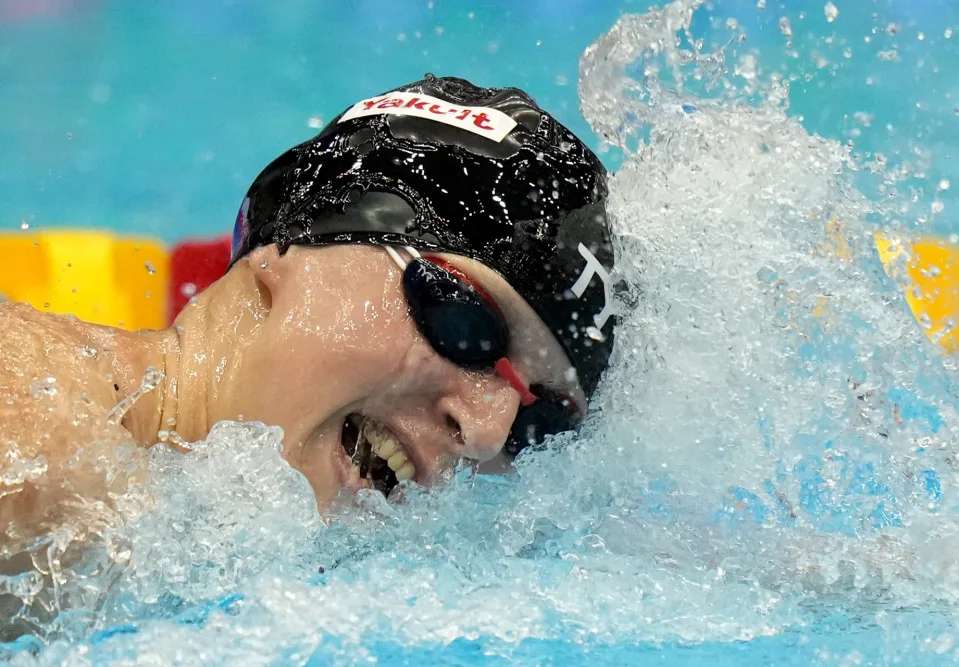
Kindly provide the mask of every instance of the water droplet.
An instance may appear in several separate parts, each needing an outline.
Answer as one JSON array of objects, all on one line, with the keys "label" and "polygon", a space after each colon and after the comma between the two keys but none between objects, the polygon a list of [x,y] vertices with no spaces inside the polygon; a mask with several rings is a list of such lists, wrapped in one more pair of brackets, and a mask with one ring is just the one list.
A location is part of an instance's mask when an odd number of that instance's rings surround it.
[{"label": "water droplet", "polygon": [[307,122],[308,126],[315,129],[323,127],[323,121],[322,117],[318,115],[314,115],[309,118]]},{"label": "water droplet", "polygon": [[468,20],[472,20],[476,17],[475,16],[474,12],[469,12],[467,16]]},{"label": "water droplet", "polygon": [[193,283],[187,282],[182,285],[180,290],[182,295],[187,297],[191,297],[195,295],[197,291],[197,286]]},{"label": "water droplet", "polygon": [[938,186],[938,190],[942,191],[944,190],[948,190],[950,187],[950,181],[947,179],[943,179],[939,182]]},{"label": "water droplet", "polygon": [[788,38],[791,38],[793,35],[790,22],[788,18],[784,17],[779,20],[779,25],[781,33]]},{"label": "water droplet", "polygon": [[563,86],[567,85],[568,81],[566,76],[562,74],[558,74],[555,78],[556,85]]},{"label": "water droplet", "polygon": [[947,28],[944,32],[944,37],[947,39],[951,39],[953,35],[953,29],[951,28]]},{"label": "water droplet", "polygon": [[588,337],[596,341],[601,342],[606,341],[605,337],[599,329],[594,326],[586,327],[586,333]]},{"label": "water droplet", "polygon": [[487,50],[489,54],[495,54],[498,52],[499,46],[498,42],[490,42],[487,46]]},{"label": "water droplet", "polygon": [[437,26],[434,28],[434,32],[437,36],[441,36],[444,32],[444,28],[441,26]]},{"label": "water droplet", "polygon": [[147,271],[150,275],[156,274],[156,270],[153,264],[149,260],[145,262],[145,267]]},{"label": "water droplet", "polygon": [[29,229],[29,223],[24,219],[25,220],[21,220],[21,222],[20,226],[22,230],[26,230]]},{"label": "water droplet", "polygon": [[944,209],[944,203],[940,200],[936,200],[932,203],[931,208],[932,212],[937,215],[941,213]]},{"label": "water droplet", "polygon": [[58,392],[56,386],[56,378],[52,376],[47,376],[31,382],[31,388],[32,394],[34,398],[40,398],[56,396]]},{"label": "water droplet", "polygon": [[756,6],[758,10],[765,10],[767,5],[766,0],[758,0]]},{"label": "water droplet", "polygon": [[824,8],[824,12],[827,22],[831,23],[836,20],[839,14],[839,9],[831,2],[827,2]]},{"label": "water droplet", "polygon": [[919,32],[917,36],[920,41],[924,41],[925,39],[925,35],[923,32]]}]

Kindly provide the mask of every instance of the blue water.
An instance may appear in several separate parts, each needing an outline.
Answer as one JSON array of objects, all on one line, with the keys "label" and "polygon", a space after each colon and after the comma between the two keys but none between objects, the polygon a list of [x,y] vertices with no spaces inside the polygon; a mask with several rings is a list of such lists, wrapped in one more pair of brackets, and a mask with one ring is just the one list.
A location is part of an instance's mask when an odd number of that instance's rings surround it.
[{"label": "blue water", "polygon": [[[234,432],[210,439],[210,460],[180,462],[154,451],[157,506],[125,531],[108,534],[115,555],[107,568],[85,561],[57,624],[2,650],[17,664],[388,664],[939,665],[955,662],[959,583],[954,460],[959,392],[955,368],[926,343],[864,240],[876,228],[947,235],[959,233],[955,207],[959,45],[959,6],[949,0],[836,2],[840,16],[830,24],[820,0],[796,2],[717,0],[696,11],[690,29],[706,54],[724,53],[715,86],[634,52],[627,75],[644,85],[620,96],[617,80],[589,71],[584,89],[608,92],[614,108],[580,107],[580,57],[625,13],[643,13],[650,3],[541,0],[316,2],[98,1],[51,2],[49,15],[23,15],[29,1],[0,0],[0,229],[94,226],[163,238],[226,234],[249,182],[268,161],[360,97],[433,73],[464,76],[482,85],[521,85],[591,144],[621,176],[614,187],[625,277],[643,281],[645,293],[624,326],[616,367],[599,403],[602,419],[564,455],[530,462],[507,481],[464,477],[432,498],[325,519],[311,515],[307,488],[276,458],[268,437]],[[774,71],[790,82],[785,116],[744,112],[770,90],[743,83],[753,55],[764,80]],[[848,264],[823,260],[821,227],[831,215],[848,223],[855,256]],[[636,156],[640,138],[656,149]],[[838,156],[849,141],[854,163]]]},{"label": "blue water", "polygon": [[[19,229],[22,219],[35,226],[94,226],[155,235],[169,242],[188,234],[219,234],[228,230],[246,188],[261,168],[287,147],[313,136],[309,118],[329,119],[359,98],[420,77],[425,72],[465,76],[485,85],[522,86],[580,135],[593,137],[578,111],[576,87],[579,54],[623,12],[639,12],[651,4],[643,0],[435,1],[378,0],[360,3],[290,0],[266,4],[252,0],[145,3],[102,0],[74,0],[57,16],[14,20],[0,26],[0,184],[0,226]],[[736,16],[771,68],[785,61],[795,74],[816,70],[807,53],[820,50],[842,68],[834,75],[792,87],[792,105],[810,131],[842,139],[856,110],[875,114],[874,127],[898,126],[897,148],[885,132],[866,133],[863,149],[894,151],[909,146],[902,134],[921,134],[923,145],[943,157],[956,143],[954,106],[959,106],[959,92],[950,74],[959,59],[956,42],[943,39],[943,27],[959,22],[959,8],[947,0],[846,2],[834,31],[855,47],[855,57],[844,63],[839,46],[801,40],[803,31],[825,26],[821,2],[769,2],[765,12],[756,12],[754,0],[725,0],[701,18]],[[877,71],[874,57],[887,23],[904,25],[909,33],[900,40],[901,59]],[[800,59],[785,58],[777,21],[781,15],[793,15]],[[881,32],[872,46],[862,42],[875,25]],[[31,3],[26,0],[1,0],[0,7]],[[604,156],[613,167],[618,163],[615,152]],[[874,85],[864,84],[870,74],[878,79]],[[933,109],[918,111],[918,100]]]}]

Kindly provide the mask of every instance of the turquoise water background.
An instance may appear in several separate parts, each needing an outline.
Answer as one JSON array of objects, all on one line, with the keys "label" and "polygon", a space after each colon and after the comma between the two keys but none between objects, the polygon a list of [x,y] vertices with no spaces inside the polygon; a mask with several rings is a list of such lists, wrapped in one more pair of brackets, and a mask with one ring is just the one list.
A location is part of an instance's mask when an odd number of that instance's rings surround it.
[{"label": "turquoise water background", "polygon": [[[317,132],[309,125],[327,120],[359,98],[420,78],[425,72],[466,77],[481,85],[517,85],[525,89],[596,148],[597,142],[579,113],[576,87],[578,60],[584,48],[610,27],[622,12],[643,12],[651,3],[641,0],[481,0],[254,1],[172,0],[153,2],[82,0],[0,0],[0,229],[18,229],[25,220],[30,226],[90,226],[155,235],[169,242],[184,236],[227,233],[248,184],[273,157]],[[955,146],[959,90],[951,71],[959,64],[958,39],[944,39],[944,27],[959,25],[959,5],[945,0],[840,2],[840,19],[827,27],[820,1],[768,2],[766,10],[756,11],[756,0],[723,0],[701,15],[723,21],[732,16],[744,27],[766,66],[815,76],[812,82],[798,81],[791,90],[792,110],[812,132],[842,139],[856,111],[874,113],[873,132],[858,139],[862,150],[903,149],[903,133],[911,134],[941,158]],[[780,16],[791,16],[798,58],[787,57],[778,25]],[[874,55],[890,44],[897,43],[900,61],[880,63]],[[838,71],[827,74],[817,70],[813,55],[823,52]],[[50,14],[23,16],[25,7],[51,7]],[[895,38],[884,33],[890,22],[903,27]],[[603,156],[612,168],[619,164],[615,150]],[[843,43],[853,47],[853,58],[842,58]],[[946,217],[938,223],[942,229],[957,229]],[[872,45],[862,41],[879,27]],[[894,123],[898,137],[881,129]],[[823,41],[829,33],[838,37],[831,46]]]}]

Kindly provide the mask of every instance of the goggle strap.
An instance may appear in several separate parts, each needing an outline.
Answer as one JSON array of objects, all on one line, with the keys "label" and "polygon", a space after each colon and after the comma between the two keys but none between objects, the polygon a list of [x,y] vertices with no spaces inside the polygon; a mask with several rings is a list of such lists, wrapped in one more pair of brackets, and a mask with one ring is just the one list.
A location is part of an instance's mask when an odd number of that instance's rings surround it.
[{"label": "goggle strap", "polygon": [[519,393],[522,406],[530,406],[539,399],[519,377],[515,369],[509,360],[505,357],[498,360],[495,364],[494,368],[497,374],[503,378]]}]

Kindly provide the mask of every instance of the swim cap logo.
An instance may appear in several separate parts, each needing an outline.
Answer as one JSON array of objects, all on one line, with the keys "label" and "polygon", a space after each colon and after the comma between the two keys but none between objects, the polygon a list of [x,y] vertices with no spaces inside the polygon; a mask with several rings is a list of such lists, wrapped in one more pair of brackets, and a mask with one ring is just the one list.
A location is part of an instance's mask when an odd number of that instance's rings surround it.
[{"label": "swim cap logo", "polygon": [[597,333],[601,331],[612,314],[611,300],[611,284],[608,272],[584,244],[580,243],[578,247],[579,252],[583,256],[587,263],[582,273],[570,289],[577,298],[581,298],[594,276],[598,276],[603,283],[604,299],[604,305],[600,313],[594,315],[594,321]]},{"label": "swim cap logo", "polygon": [[499,143],[518,124],[511,117],[495,109],[483,107],[467,107],[454,105],[447,101],[426,95],[397,92],[378,98],[371,98],[357,103],[344,113],[339,122],[367,116],[391,114],[420,117],[457,127],[488,138]]}]

